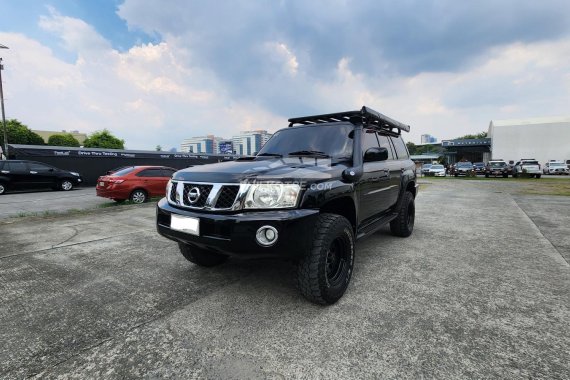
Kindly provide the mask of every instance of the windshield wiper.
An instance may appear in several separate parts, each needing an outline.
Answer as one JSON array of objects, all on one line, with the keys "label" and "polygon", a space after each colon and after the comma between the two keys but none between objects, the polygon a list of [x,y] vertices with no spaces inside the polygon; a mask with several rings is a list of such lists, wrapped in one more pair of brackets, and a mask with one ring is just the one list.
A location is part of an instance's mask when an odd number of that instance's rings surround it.
[{"label": "windshield wiper", "polygon": [[323,157],[327,158],[330,157],[329,155],[321,151],[305,150],[300,150],[302,151],[297,151],[288,153],[288,155],[293,156],[314,156]]},{"label": "windshield wiper", "polygon": [[281,154],[276,153],[264,152],[265,153],[261,153],[256,156],[268,156],[279,157],[283,157],[283,155]]}]

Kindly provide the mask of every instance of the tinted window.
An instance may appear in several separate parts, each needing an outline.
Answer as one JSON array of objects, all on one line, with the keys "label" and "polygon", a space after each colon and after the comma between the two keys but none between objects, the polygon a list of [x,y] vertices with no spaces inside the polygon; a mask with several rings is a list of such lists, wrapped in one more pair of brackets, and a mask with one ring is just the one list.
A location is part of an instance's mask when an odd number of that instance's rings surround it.
[{"label": "tinted window", "polygon": [[374,147],[378,149],[379,145],[376,135],[376,131],[368,129],[364,129],[363,132],[362,137],[363,135],[362,142],[362,150],[363,154],[369,149]]},{"label": "tinted window", "polygon": [[2,161],[0,161],[0,170],[3,170],[4,162]]},{"label": "tinted window", "polygon": [[409,158],[408,152],[403,140],[401,137],[392,137],[391,139],[394,145],[394,146],[398,159],[404,159]]},{"label": "tinted window", "polygon": [[27,168],[25,163],[21,162],[6,162],[5,164],[6,168],[3,170],[7,170],[13,172],[23,172],[27,171]]},{"label": "tinted window", "polygon": [[168,178],[172,177],[172,176],[176,171],[176,170],[165,168],[163,169],[162,170],[162,176],[164,177],[168,177]]},{"label": "tinted window", "polygon": [[48,170],[53,168],[46,165],[38,163],[28,163],[29,169],[31,171],[50,171]]},{"label": "tinted window", "polygon": [[317,151],[322,152],[334,158],[351,158],[353,141],[352,136],[353,126],[350,124],[328,124],[330,125],[309,126],[293,127],[277,131],[261,149],[257,155],[269,154],[271,153],[286,156],[292,152],[303,151]]},{"label": "tinted window", "polygon": [[146,169],[136,174],[137,177],[162,177],[162,170],[160,169]]},{"label": "tinted window", "polygon": [[394,156],[392,147],[387,136],[381,135],[379,133],[378,137],[381,148],[382,147],[386,148],[388,151],[388,159],[390,160],[394,159]]},{"label": "tinted window", "polygon": [[135,167],[127,167],[129,168],[125,168],[111,174],[113,176],[123,176],[128,174],[135,170]]}]

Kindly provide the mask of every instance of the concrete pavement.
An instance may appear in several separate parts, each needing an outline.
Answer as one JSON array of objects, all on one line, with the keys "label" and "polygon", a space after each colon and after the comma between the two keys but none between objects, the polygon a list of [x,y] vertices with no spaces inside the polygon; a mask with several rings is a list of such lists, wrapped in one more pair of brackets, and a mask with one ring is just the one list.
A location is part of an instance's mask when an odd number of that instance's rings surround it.
[{"label": "concrete pavement", "polygon": [[[197,268],[183,259],[174,243],[159,237],[154,230],[154,205],[94,210],[88,214],[40,218],[11,219],[0,223],[0,343],[0,377],[101,378],[175,377],[180,378],[452,378],[567,378],[570,353],[570,273],[568,264],[537,223],[546,220],[539,207],[520,209],[526,197],[514,197],[487,181],[434,181],[423,186],[418,197],[415,234],[406,239],[392,237],[386,229],[358,243],[355,272],[347,293],[337,304],[325,308],[306,302],[295,289],[293,265],[287,262],[231,260],[217,268]],[[556,218],[568,212],[551,206],[544,211]]]}]

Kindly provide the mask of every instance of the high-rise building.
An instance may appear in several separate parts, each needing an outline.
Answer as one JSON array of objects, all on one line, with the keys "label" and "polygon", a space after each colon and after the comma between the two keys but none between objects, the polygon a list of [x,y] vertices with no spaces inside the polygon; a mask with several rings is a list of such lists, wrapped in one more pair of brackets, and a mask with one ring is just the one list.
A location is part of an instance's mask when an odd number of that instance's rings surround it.
[{"label": "high-rise building", "polygon": [[424,134],[422,135],[421,136],[421,143],[424,144],[428,144],[435,143],[437,142],[437,138],[428,134]]},{"label": "high-rise building", "polygon": [[224,140],[223,138],[217,137],[213,135],[206,135],[208,136],[203,136],[186,139],[181,143],[181,152],[194,153],[215,154],[219,154],[218,143]]},{"label": "high-rise building", "polygon": [[243,131],[238,135],[232,136],[233,149],[236,155],[252,155],[258,152],[261,148],[269,139],[273,135],[264,130],[253,130],[251,131]]}]

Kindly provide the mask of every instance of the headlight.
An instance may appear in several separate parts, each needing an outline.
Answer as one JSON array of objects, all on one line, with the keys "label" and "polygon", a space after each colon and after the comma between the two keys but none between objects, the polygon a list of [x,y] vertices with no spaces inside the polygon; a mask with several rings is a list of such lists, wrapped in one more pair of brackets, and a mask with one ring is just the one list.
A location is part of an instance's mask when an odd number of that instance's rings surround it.
[{"label": "headlight", "polygon": [[80,174],[75,172],[71,172],[69,173],[75,176],[80,176]]},{"label": "headlight", "polygon": [[290,208],[296,206],[298,197],[300,192],[300,185],[296,184],[255,184],[250,187],[246,196],[245,204],[245,208],[255,209],[280,208]]}]

